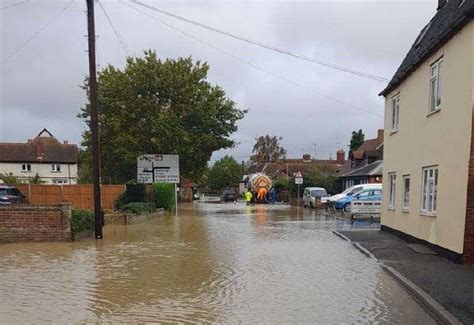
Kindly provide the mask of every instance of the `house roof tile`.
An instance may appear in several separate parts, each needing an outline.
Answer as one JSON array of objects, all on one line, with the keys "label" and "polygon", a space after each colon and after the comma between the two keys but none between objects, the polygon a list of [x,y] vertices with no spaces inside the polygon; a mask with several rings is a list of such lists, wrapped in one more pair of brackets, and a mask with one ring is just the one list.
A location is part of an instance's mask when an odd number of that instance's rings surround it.
[{"label": "house roof tile", "polygon": [[62,163],[77,163],[78,161],[79,151],[77,145],[71,144],[62,144],[55,138],[51,136],[45,137],[38,135],[35,139],[31,140],[26,143],[0,143],[0,162],[20,162],[29,163],[49,162]]},{"label": "house roof tile", "polygon": [[388,85],[380,94],[385,96],[397,87],[421,64],[430,56],[454,36],[462,28],[474,18],[474,0],[452,0],[440,8],[430,22],[423,28],[403,61]]}]

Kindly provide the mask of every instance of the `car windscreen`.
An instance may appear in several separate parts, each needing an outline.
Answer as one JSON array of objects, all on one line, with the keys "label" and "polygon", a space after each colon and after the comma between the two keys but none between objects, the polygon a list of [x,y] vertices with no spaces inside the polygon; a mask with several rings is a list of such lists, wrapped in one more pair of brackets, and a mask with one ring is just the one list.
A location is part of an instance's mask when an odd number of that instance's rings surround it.
[{"label": "car windscreen", "polygon": [[314,197],[323,197],[327,196],[327,194],[326,190],[312,190],[311,192],[311,196]]},{"label": "car windscreen", "polygon": [[0,195],[8,195],[8,190],[6,189],[0,189]]},{"label": "car windscreen", "polygon": [[348,191],[347,195],[353,195],[363,190],[363,187],[357,187],[353,188],[349,193]]}]

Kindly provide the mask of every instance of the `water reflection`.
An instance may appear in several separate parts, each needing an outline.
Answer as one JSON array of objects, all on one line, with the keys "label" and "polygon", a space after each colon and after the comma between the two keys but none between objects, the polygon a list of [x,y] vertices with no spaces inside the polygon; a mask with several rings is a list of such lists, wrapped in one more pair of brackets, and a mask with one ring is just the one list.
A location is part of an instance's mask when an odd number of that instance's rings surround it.
[{"label": "water reflection", "polygon": [[350,222],[345,218],[323,214],[301,209],[299,214],[285,206],[246,206],[242,204],[198,204],[181,206],[179,218],[168,216],[143,224],[131,226],[108,226],[104,233],[105,239],[100,242],[90,240],[74,243],[9,244],[0,246],[0,261],[2,268],[0,279],[0,323],[91,321],[177,322],[258,323],[353,323],[358,322],[405,323],[433,323],[428,315],[372,260],[368,259],[330,232],[333,228],[374,227],[379,225],[365,221]]}]

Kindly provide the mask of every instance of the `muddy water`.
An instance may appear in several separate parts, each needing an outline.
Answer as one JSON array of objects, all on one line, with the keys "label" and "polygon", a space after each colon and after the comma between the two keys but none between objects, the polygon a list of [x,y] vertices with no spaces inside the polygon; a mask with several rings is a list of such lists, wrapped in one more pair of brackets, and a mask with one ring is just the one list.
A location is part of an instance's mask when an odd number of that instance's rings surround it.
[{"label": "muddy water", "polygon": [[297,211],[286,207],[264,206],[247,207],[241,204],[195,204],[181,207],[179,218],[168,216],[140,225],[106,227],[104,241],[87,240],[70,244],[58,243],[0,245],[0,323],[60,323],[77,321],[144,322],[150,321],[167,323],[185,322],[244,323],[318,323],[322,324],[367,323],[429,324],[433,322],[418,304],[372,260],[367,258],[331,232],[333,228],[374,227],[378,225],[365,222],[351,224],[344,220],[306,211],[297,217]]}]

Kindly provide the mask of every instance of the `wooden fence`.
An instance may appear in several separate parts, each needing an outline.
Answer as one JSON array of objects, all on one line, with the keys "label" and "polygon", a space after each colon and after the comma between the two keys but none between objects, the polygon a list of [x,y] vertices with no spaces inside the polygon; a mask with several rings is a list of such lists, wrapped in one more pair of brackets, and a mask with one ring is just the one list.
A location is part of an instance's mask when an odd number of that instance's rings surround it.
[{"label": "wooden fence", "polygon": [[[15,185],[27,198],[30,204],[56,204],[64,202],[68,202],[72,204],[72,207],[90,210],[93,210],[93,184],[69,185],[49,185],[27,184],[18,184],[20,185]],[[102,185],[101,190],[102,208],[105,210],[113,210],[115,199],[125,191],[125,185]]]}]

